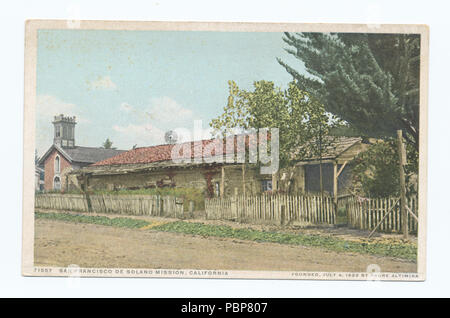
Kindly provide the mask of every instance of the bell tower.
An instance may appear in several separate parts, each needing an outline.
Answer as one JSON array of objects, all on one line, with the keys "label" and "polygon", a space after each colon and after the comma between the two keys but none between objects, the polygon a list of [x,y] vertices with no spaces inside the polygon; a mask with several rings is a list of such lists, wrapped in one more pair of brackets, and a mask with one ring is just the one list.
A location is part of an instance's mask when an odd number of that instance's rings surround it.
[{"label": "bell tower", "polygon": [[53,122],[54,128],[54,139],[53,143],[61,147],[70,148],[75,147],[75,134],[76,116],[71,117],[69,116],[66,117],[62,114],[54,116]]}]

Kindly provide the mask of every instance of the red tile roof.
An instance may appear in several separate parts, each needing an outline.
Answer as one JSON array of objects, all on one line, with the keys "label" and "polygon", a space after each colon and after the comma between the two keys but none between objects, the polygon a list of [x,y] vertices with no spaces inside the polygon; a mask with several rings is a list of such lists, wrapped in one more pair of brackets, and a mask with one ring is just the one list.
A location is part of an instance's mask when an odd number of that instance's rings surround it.
[{"label": "red tile roof", "polygon": [[[119,154],[115,156],[95,163],[90,166],[124,165],[129,164],[144,164],[168,161],[172,161],[172,148],[179,145],[180,153],[178,159],[184,159],[205,158],[229,154],[233,153],[233,148],[227,147],[225,141],[223,141],[223,148],[216,153],[215,144],[221,142],[221,139],[211,139],[179,144],[167,144],[155,146],[137,148]],[[334,158],[356,143],[361,141],[361,137],[337,137],[328,145],[324,149],[323,158]],[[234,153],[240,153],[248,148],[250,142],[256,142],[256,135],[236,135],[234,139]],[[236,137],[245,136],[245,148],[239,147],[240,143],[236,142]],[[191,147],[191,153],[183,153],[183,146]],[[316,157],[310,157],[306,156],[305,160],[309,160],[316,159]]]},{"label": "red tile roof", "polygon": [[[190,142],[179,144],[166,144],[154,146],[138,148],[133,149],[107,159],[92,164],[92,166],[118,165],[131,164],[144,164],[172,160],[172,151],[173,147],[178,146],[181,148],[179,156],[177,159],[192,159],[197,157],[201,158],[204,150],[208,155],[203,156],[203,158],[233,153],[231,148],[228,150],[223,140],[223,148],[221,152],[216,153],[215,144],[222,141],[221,139],[208,139],[210,140],[205,140]],[[182,147],[189,147],[190,144],[191,150],[191,154],[187,153],[183,153]],[[241,152],[243,149],[236,144],[235,145],[235,153]],[[249,142],[249,138],[245,138],[246,147],[248,147]],[[209,144],[210,146],[206,148]]]}]

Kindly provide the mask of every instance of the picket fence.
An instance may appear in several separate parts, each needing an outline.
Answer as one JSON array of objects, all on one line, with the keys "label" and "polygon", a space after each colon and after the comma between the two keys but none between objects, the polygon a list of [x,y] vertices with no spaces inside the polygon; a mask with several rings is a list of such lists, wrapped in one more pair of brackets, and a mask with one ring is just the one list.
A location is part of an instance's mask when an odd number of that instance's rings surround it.
[{"label": "picket fence", "polygon": [[279,194],[269,195],[264,194],[259,196],[239,196],[227,198],[213,198],[205,200],[205,210],[207,219],[233,220],[241,222],[264,222],[278,224],[287,224],[296,221],[317,224],[321,223],[330,224],[335,224],[336,219],[335,210],[333,203],[333,198],[328,196],[320,197],[322,196],[288,195]]},{"label": "picket fence", "polygon": [[[339,209],[344,208],[346,212],[348,225],[351,227],[364,230],[373,230],[381,222],[377,230],[384,232],[402,232],[402,215],[401,215],[399,198],[378,198],[374,199],[364,198],[359,198],[352,196],[339,200]],[[412,212],[418,217],[418,202],[417,197],[407,198],[407,205]],[[415,217],[408,213],[408,228],[410,232],[417,232],[418,228],[418,223]]]},{"label": "picket fence", "polygon": [[[278,194],[264,194],[259,196],[240,196],[225,198],[217,198],[205,199],[205,211],[207,219],[230,220],[254,223],[288,224],[294,221],[315,224],[336,224],[336,210],[331,196],[294,195]],[[143,195],[110,195],[106,194],[86,196],[82,194],[35,194],[35,207],[43,209],[134,215],[143,215],[173,217],[183,217],[183,201],[173,196]],[[373,199],[349,196],[338,198],[338,213],[344,213],[343,217],[349,227],[365,230],[373,230],[380,223],[376,231],[401,233],[402,229],[402,217],[398,198],[381,198]],[[408,228],[410,232],[418,232],[418,220],[408,212]],[[409,208],[418,218],[418,202],[417,197],[411,197],[407,199]]]},{"label": "picket fence", "polygon": [[85,212],[89,211],[88,203],[84,195],[80,194],[35,194],[35,207],[37,208],[57,210],[67,210]]},{"label": "picket fence", "polygon": [[45,209],[64,210],[86,212],[107,213],[133,215],[144,215],[174,217],[183,217],[183,202],[178,198],[171,196],[147,195],[110,195],[106,194],[85,196],[81,194],[37,194],[35,197],[35,207]]}]

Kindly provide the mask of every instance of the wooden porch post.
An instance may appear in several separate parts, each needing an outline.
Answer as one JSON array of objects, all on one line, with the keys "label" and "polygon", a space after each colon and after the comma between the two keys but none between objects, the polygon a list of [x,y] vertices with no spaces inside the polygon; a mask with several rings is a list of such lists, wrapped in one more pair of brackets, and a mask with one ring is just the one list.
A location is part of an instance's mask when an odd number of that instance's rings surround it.
[{"label": "wooden porch post", "polygon": [[338,167],[338,163],[336,160],[333,164],[334,169],[333,188],[334,204],[336,208],[336,212],[337,211],[338,199],[338,178],[344,169],[348,161],[345,161],[341,166],[339,170],[337,169]]},{"label": "wooden porch post", "polygon": [[398,143],[399,163],[400,190],[401,197],[400,201],[401,207],[402,225],[403,231],[403,235],[404,239],[408,239],[408,220],[407,222],[408,213],[406,209],[406,188],[405,181],[404,166],[406,163],[406,156],[404,148],[402,134],[402,130],[397,130]]},{"label": "wooden porch post", "polygon": [[222,166],[221,169],[221,176],[220,193],[220,197],[222,198],[224,197],[225,183],[225,173],[224,166]]},{"label": "wooden porch post", "polygon": [[88,175],[84,175],[84,182],[83,180],[84,184],[84,192],[87,192],[88,190]]},{"label": "wooden porch post", "polygon": [[91,212],[92,212],[92,206],[89,194],[88,187],[89,181],[89,177],[86,173],[84,176],[84,193],[88,207],[88,211]]},{"label": "wooden porch post", "polygon": [[334,199],[333,197],[335,207],[337,210],[338,198],[338,178],[337,163],[335,160],[333,163],[333,193]]},{"label": "wooden porch post", "polygon": [[276,191],[278,190],[278,186],[277,173],[273,173],[272,176],[272,191]]},{"label": "wooden porch post", "polygon": [[242,167],[242,181],[243,195],[245,198],[246,193],[245,178],[245,165],[243,162]]}]

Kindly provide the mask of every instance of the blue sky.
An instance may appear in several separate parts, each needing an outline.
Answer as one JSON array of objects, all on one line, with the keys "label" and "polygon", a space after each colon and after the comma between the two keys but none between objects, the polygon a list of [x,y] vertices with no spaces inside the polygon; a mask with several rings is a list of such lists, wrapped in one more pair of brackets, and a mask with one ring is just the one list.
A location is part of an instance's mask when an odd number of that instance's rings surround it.
[{"label": "blue sky", "polygon": [[282,33],[261,33],[229,32],[157,31],[55,30],[39,30],[38,35],[36,125],[38,154],[44,153],[52,143],[53,129],[51,122],[54,114],[77,115],[76,144],[82,146],[100,146],[108,136],[119,149],[130,149],[133,145],[146,146],[164,143],[164,131],[179,128],[193,129],[193,120],[202,120],[204,129],[208,128],[209,121],[221,114],[227,102],[228,90],[228,80],[235,80],[240,88],[251,89],[253,81],[270,80],[285,88],[292,77],[275,61],[279,57],[301,70],[303,65],[283,50],[287,46],[282,40]]}]

